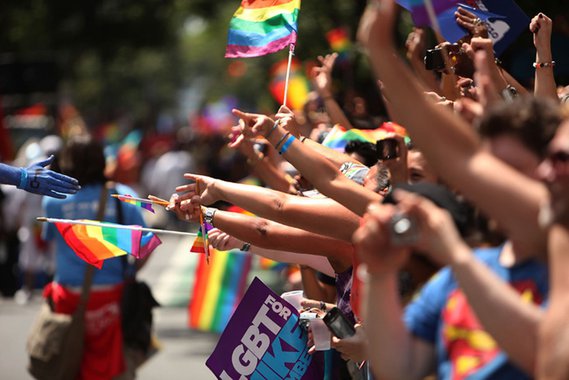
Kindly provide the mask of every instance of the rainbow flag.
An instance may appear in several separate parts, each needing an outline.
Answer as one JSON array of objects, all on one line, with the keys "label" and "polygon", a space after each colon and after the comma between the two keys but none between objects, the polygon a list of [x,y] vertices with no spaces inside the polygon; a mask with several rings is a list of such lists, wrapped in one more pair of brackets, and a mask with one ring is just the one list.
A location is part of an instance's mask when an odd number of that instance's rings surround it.
[{"label": "rainbow flag", "polygon": [[406,141],[410,140],[405,129],[401,126],[395,123],[387,122],[382,124],[379,128],[372,130],[351,129],[347,130],[343,127],[339,125],[335,125],[321,144],[333,149],[343,151],[348,141],[361,141],[374,143],[378,140],[382,140],[389,133],[395,133],[401,136],[405,137]]},{"label": "rainbow flag", "polygon": [[235,250],[229,251],[220,251],[210,248],[210,264],[207,263],[205,255],[200,255],[194,276],[195,280],[189,305],[189,327],[203,331],[211,331],[219,333],[223,331],[234,311],[240,302],[246,288],[248,275],[251,267],[252,255]]},{"label": "rainbow flag", "polygon": [[140,200],[135,199],[131,199],[134,198],[130,195],[120,195],[117,197],[120,201],[137,206],[152,212],[152,213],[156,213],[155,212],[150,201],[148,202],[144,202]]},{"label": "rainbow flag", "polygon": [[[297,110],[302,109],[308,97],[309,89],[309,83],[305,76],[303,75],[300,64],[294,57],[291,62],[291,66],[289,78],[289,82],[286,105],[293,110]],[[270,72],[271,81],[270,79],[269,89],[274,99],[280,104],[284,104],[284,90],[286,83],[286,76],[288,60],[284,59],[273,65]]]},{"label": "rainbow flag", "polygon": [[346,28],[338,27],[327,32],[326,37],[332,50],[341,54],[347,53],[351,46],[351,43]]},{"label": "rainbow flag", "polygon": [[73,250],[78,256],[88,263],[100,269],[105,259],[131,254],[138,259],[142,259],[152,252],[161,242],[159,238],[154,234],[150,232],[143,233],[141,230],[131,230],[115,228],[119,224],[109,223],[101,223],[96,221],[82,220],[87,222],[99,224],[97,225],[85,225],[61,222],[56,222],[55,225],[65,241]]},{"label": "rainbow flag", "polygon": [[228,42],[225,55],[226,58],[255,57],[273,53],[296,43],[297,35],[297,23],[300,7],[300,0],[243,0],[240,6],[231,19],[228,35]]},{"label": "rainbow flag", "polygon": [[201,253],[205,255],[207,251],[206,252],[207,233],[214,227],[207,223],[204,223],[205,231],[205,240],[204,237],[204,232],[203,234],[201,225],[198,230],[197,235],[190,249],[190,252],[197,253]]}]

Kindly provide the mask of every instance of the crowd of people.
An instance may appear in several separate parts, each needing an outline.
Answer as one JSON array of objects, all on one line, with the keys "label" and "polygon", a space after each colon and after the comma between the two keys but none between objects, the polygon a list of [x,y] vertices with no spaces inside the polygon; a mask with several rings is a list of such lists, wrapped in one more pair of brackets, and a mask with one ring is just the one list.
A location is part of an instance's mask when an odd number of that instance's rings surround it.
[{"label": "crowd of people", "polygon": [[[336,306],[356,330],[352,337],[332,337],[334,377],[349,379],[422,379],[434,375],[440,379],[566,379],[569,375],[569,332],[567,314],[569,227],[569,107],[565,103],[569,89],[557,86],[554,75],[555,62],[551,50],[552,20],[542,12],[528,24],[536,51],[533,90],[520,85],[497,61],[485,22],[461,7],[456,14],[457,22],[469,32],[455,48],[442,41],[438,46],[446,63],[437,71],[424,69],[425,31],[416,28],[406,41],[407,58],[400,57],[393,34],[397,8],[393,0],[372,1],[361,18],[357,39],[368,55],[380,91],[390,120],[404,126],[407,136],[390,132],[385,139],[393,145],[387,154],[380,143],[350,142],[342,153],[320,144],[334,123],[350,129],[362,126],[378,127],[359,101],[359,111],[348,114],[333,92],[332,73],[337,53],[323,57],[312,73],[313,95],[302,110],[291,110],[284,106],[270,115],[233,110],[238,123],[228,136],[229,147],[240,153],[250,172],[262,181],[263,187],[187,171],[194,163],[184,146],[155,160],[151,165],[165,169],[144,174],[149,187],[163,184],[152,174],[171,169],[163,180],[169,184],[169,210],[183,222],[199,223],[203,218],[215,228],[209,232],[209,244],[220,250],[237,249],[298,266],[304,295],[301,311],[311,311],[322,317]],[[47,195],[42,204],[47,216],[94,219],[101,194],[134,192],[119,185],[107,187],[102,146],[85,136],[69,140],[59,156],[58,173],[44,168],[52,159],[24,168],[0,165],[0,179],[25,191]],[[124,261],[117,259],[95,274],[91,318],[82,378],[114,378],[126,369],[121,354],[120,326],[117,308],[126,271]],[[51,226],[44,236],[55,241],[55,280],[47,292],[61,312],[72,313],[86,264],[71,253]],[[139,210],[126,204],[119,213],[113,201],[106,206],[105,220],[144,225]],[[226,211],[226,204],[236,205],[254,215]],[[100,361],[111,354],[115,358],[102,366]],[[104,339],[113,349],[100,345]],[[100,324],[101,314],[108,323]]]}]

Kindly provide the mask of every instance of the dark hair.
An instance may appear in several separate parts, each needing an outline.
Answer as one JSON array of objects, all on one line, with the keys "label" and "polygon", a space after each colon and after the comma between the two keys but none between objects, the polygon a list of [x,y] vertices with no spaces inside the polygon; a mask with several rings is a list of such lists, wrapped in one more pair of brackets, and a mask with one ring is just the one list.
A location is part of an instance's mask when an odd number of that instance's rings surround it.
[{"label": "dark hair", "polygon": [[62,173],[69,176],[76,178],[81,186],[93,184],[105,183],[107,180],[104,173],[106,163],[102,143],[95,141],[90,135],[79,135],[71,138],[67,143],[61,154],[59,161]]},{"label": "dark hair", "polygon": [[347,143],[344,149],[345,154],[349,154],[356,153],[364,159],[363,165],[370,167],[376,164],[378,160],[375,145],[369,142],[360,141],[356,140],[352,140]]},{"label": "dark hair", "polygon": [[487,138],[491,138],[503,135],[510,135],[520,140],[523,145],[537,155],[538,157],[543,158],[548,144],[553,137],[562,120],[559,104],[549,99],[536,98],[532,96],[517,97],[512,103],[502,103],[491,108],[481,119],[479,125],[479,131],[482,136]]},{"label": "dark hair", "polygon": [[377,182],[375,192],[379,192],[383,190],[388,189],[391,185],[389,169],[383,164],[378,162],[377,166],[376,181]]}]

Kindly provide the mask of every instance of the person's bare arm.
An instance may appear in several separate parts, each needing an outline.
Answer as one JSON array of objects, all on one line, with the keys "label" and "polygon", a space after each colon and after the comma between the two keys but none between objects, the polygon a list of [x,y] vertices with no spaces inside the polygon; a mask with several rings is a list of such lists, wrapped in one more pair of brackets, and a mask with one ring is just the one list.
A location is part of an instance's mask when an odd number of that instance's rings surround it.
[{"label": "person's bare arm", "polygon": [[[309,182],[322,193],[335,200],[358,215],[363,215],[367,206],[370,202],[382,200],[382,196],[351,181],[340,172],[334,164],[330,162],[320,154],[305,146],[297,139],[292,136],[288,136],[286,130],[278,124],[270,134],[268,139],[291,164],[296,167]],[[263,115],[246,113],[234,109],[234,114],[244,120],[246,127],[244,133],[251,134],[262,133],[266,136],[274,125],[274,121]],[[292,117],[281,119],[285,124],[292,121]]]},{"label": "person's bare arm", "polygon": [[[298,253],[259,247],[251,244],[249,251],[250,253],[276,261],[295,264],[312,268],[333,277],[335,273],[326,256]],[[216,228],[208,232],[208,240],[211,246],[217,249],[222,250],[239,249],[244,245],[245,241],[238,238]]]},{"label": "person's bare arm", "polygon": [[[448,184],[458,189],[468,198],[503,227],[507,236],[519,243],[519,249],[528,255],[535,255],[545,251],[545,237],[537,222],[540,203],[548,196],[543,185],[517,172],[490,154],[482,150],[478,136],[470,126],[447,110],[433,104],[423,96],[422,89],[397,55],[393,44],[391,28],[393,24],[393,0],[384,0],[381,9],[375,8],[368,11],[360,29],[360,38],[368,47],[373,68],[389,91],[393,116],[399,123],[407,128],[413,140],[424,154],[435,171],[440,174]],[[408,112],[411,106],[414,112]]]},{"label": "person's bare arm", "polygon": [[432,372],[436,362],[434,345],[421,339],[414,337],[405,325],[403,319],[404,313],[398,289],[398,272],[404,265],[409,257],[409,249],[398,249],[391,246],[387,239],[389,220],[395,211],[391,205],[371,205],[364,218],[361,226],[354,235],[354,242],[358,256],[362,263],[367,269],[359,268],[358,275],[365,272],[363,299],[362,307],[368,340],[370,349],[368,353],[371,367],[376,378],[395,379],[421,379]]},{"label": "person's bare arm", "polygon": [[[532,19],[529,26],[530,31],[533,33],[533,41],[536,48],[536,59],[535,76],[534,93],[536,97],[549,98],[559,102],[552,64],[553,60],[551,49],[552,20],[542,13],[540,13]],[[539,64],[544,64],[547,66],[536,66]]]},{"label": "person's bare arm", "polygon": [[[331,199],[314,199],[287,194],[260,187],[233,183],[204,176],[199,176],[187,173],[184,178],[200,181],[200,202],[205,205],[209,205],[220,199],[232,203],[262,217],[295,227],[305,229],[312,232],[334,237],[346,241],[351,241],[351,236],[359,224],[359,218],[355,214],[338,203]],[[176,191],[181,192],[182,207],[190,207],[192,197],[198,195],[195,183],[177,187]]]},{"label": "person's bare arm", "polygon": [[314,87],[323,101],[332,124],[339,124],[347,129],[352,129],[353,127],[344,112],[334,98],[332,91],[332,71],[335,61],[338,56],[336,52],[323,57],[319,55],[318,59],[321,65],[320,67],[314,67],[311,73],[312,77],[312,82]]},{"label": "person's bare arm", "polygon": [[569,277],[566,272],[569,267],[569,228],[559,225],[554,225],[551,229],[549,236],[550,278],[551,287],[550,291],[549,304],[539,331],[539,345],[537,371],[537,378],[547,380],[559,380],[569,378],[569,335],[569,321],[567,311],[569,307]]}]

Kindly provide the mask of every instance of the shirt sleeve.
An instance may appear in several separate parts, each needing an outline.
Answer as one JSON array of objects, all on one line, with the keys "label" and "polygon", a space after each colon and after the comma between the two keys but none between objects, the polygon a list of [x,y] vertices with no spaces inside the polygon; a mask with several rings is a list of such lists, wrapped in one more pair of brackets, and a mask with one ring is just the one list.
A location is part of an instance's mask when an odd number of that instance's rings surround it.
[{"label": "shirt sleeve", "polygon": [[445,300],[451,285],[451,271],[447,268],[443,268],[428,282],[424,286],[419,293],[406,308],[404,314],[404,321],[409,331],[414,335],[430,343],[435,344],[440,319]]}]

